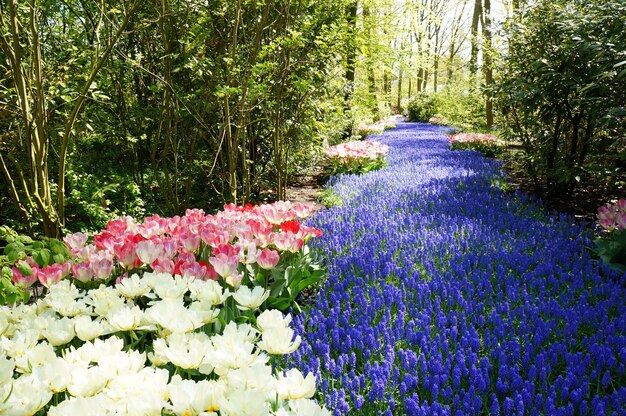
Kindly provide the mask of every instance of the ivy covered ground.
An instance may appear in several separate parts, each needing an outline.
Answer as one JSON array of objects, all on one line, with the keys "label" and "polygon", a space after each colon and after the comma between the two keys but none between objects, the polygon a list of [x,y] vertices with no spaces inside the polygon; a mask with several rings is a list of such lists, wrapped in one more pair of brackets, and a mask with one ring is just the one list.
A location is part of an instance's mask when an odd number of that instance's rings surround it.
[{"label": "ivy covered ground", "polygon": [[421,123],[403,123],[373,139],[390,146],[387,168],[362,175],[341,175],[328,184],[340,197],[343,204],[319,213],[311,223],[325,232],[314,244],[328,262],[328,279],[312,302],[309,313],[296,317],[295,324],[304,341],[293,355],[293,365],[317,375],[319,395],[336,414],[435,415],[626,415],[626,277],[596,263],[590,251],[592,231],[569,217],[550,214],[526,195],[502,191],[503,177],[498,163],[472,151],[451,151],[444,128]]}]

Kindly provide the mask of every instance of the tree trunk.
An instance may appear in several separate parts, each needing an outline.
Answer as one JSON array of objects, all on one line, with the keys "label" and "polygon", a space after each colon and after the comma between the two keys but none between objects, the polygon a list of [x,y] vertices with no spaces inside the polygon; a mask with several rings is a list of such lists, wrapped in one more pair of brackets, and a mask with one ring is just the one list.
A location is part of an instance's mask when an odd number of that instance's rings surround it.
[{"label": "tree trunk", "polygon": [[[347,36],[346,49],[345,87],[344,104],[344,114],[350,114],[352,94],[354,90],[356,62],[357,42],[357,21],[358,1],[351,1],[346,7]],[[343,134],[345,139],[352,135],[353,121],[350,119]]]},{"label": "tree trunk", "polygon": [[482,9],[482,0],[475,0],[472,20],[471,33],[471,49],[469,65],[470,72],[475,75],[477,72],[477,68],[479,45],[479,38],[478,40],[479,32],[479,23],[482,19],[483,12]]},{"label": "tree trunk", "polygon": [[399,72],[397,91],[397,110],[398,114],[402,113],[401,101],[402,95],[402,76],[403,74],[401,69]]},{"label": "tree trunk", "polygon": [[[483,48],[483,67],[485,78],[485,84],[488,89],[493,85],[493,57],[491,23],[491,0],[484,0],[484,22],[483,33],[485,44]],[[493,107],[493,102],[491,98],[487,96],[485,105],[486,113],[486,124],[488,128],[492,128],[494,122]]]}]

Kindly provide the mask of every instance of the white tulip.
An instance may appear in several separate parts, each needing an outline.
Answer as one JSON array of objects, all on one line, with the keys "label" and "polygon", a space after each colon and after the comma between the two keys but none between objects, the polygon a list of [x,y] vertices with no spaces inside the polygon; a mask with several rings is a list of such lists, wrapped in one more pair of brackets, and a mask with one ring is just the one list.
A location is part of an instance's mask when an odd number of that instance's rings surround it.
[{"label": "white tulip", "polygon": [[[11,358],[6,357],[5,351],[0,352],[0,387],[6,383],[13,378],[13,372],[15,368],[15,361]],[[2,401],[3,397],[0,397],[0,401]]]},{"label": "white tulip", "polygon": [[45,362],[40,366],[33,368],[32,374],[45,384],[54,393],[62,392],[66,390],[71,378],[70,366],[63,358],[55,357],[54,358]]},{"label": "white tulip", "polygon": [[292,319],[290,314],[285,316],[278,310],[270,309],[266,310],[257,317],[257,326],[259,330],[264,331],[276,327],[288,327]]},{"label": "white tulip", "polygon": [[299,399],[297,400],[293,400],[289,402],[289,406],[291,411],[293,415],[320,416],[331,416],[330,411],[326,409],[321,407],[313,401],[308,399]]},{"label": "white tulip", "polygon": [[118,414],[135,415],[161,415],[161,411],[166,405],[167,393],[167,384],[169,377],[168,371],[163,369],[144,368],[135,373],[127,374],[122,375],[109,381],[102,393],[112,401]]},{"label": "white tulip", "polygon": [[171,405],[167,407],[180,415],[199,415],[205,412],[215,412],[219,410],[219,400],[224,397],[227,391],[227,386],[223,381],[205,380],[196,382],[191,380],[182,380],[181,376],[175,375],[168,386],[169,398]]},{"label": "white tulip", "polygon": [[3,415],[33,415],[36,413],[50,401],[52,397],[52,393],[45,384],[33,375],[29,374],[14,380],[11,393],[7,400],[3,403],[1,408]]},{"label": "white tulip", "polygon": [[295,400],[303,398],[311,398],[315,393],[315,387],[316,381],[315,376],[311,373],[307,373],[306,379],[298,369],[291,369],[283,373],[278,374],[277,392],[280,397],[286,400]]},{"label": "white tulip", "polygon": [[102,391],[108,381],[108,379],[102,370],[102,369],[97,366],[88,367],[86,366],[76,365],[72,368],[70,381],[67,386],[67,390],[73,397],[90,397],[95,395]]},{"label": "white tulip", "polygon": [[109,311],[117,309],[125,305],[125,301],[116,289],[102,285],[97,289],[89,290],[88,295],[85,299],[87,303],[93,305],[95,313],[101,316],[106,316],[109,312]]},{"label": "white tulip", "polygon": [[224,290],[220,284],[213,280],[208,280],[204,281],[199,279],[195,279],[190,282],[189,287],[191,298],[193,300],[197,300],[210,307],[223,304],[230,295],[230,291],[228,289]]},{"label": "white tulip", "polygon": [[74,323],[73,319],[66,317],[59,319],[50,319],[46,328],[42,331],[42,335],[54,346],[60,346],[69,343],[75,336]]},{"label": "white tulip", "polygon": [[133,274],[132,276],[125,278],[119,283],[116,284],[115,287],[123,296],[130,299],[139,297],[145,295],[150,292],[150,288],[144,279],[140,278],[137,274]]},{"label": "white tulip", "polygon": [[271,354],[287,354],[291,353],[297,349],[301,342],[301,338],[299,335],[292,341],[294,333],[293,330],[288,327],[273,327],[265,330],[262,334],[262,340],[258,343],[258,347],[266,351]]},{"label": "white tulip", "polygon": [[182,299],[168,298],[154,303],[145,313],[145,321],[149,323],[153,323],[172,333],[177,332],[190,332],[204,325],[201,314],[184,306]]},{"label": "white tulip", "polygon": [[130,331],[135,330],[141,327],[142,320],[144,312],[139,306],[128,306],[124,305],[109,310],[105,316],[108,323],[114,331]]},{"label": "white tulip", "polygon": [[108,379],[136,373],[142,369],[143,369],[146,361],[146,354],[131,350],[127,352],[120,351],[105,355],[98,358],[97,362],[99,367]]},{"label": "white tulip", "polygon": [[215,322],[215,321],[219,315],[220,311],[219,309],[214,309],[212,304],[204,303],[199,301],[195,301],[190,304],[188,308],[190,312],[191,311],[195,312],[201,321],[203,325]]},{"label": "white tulip", "polygon": [[47,416],[82,416],[86,415],[93,416],[108,416],[114,412],[111,401],[103,395],[98,395],[90,397],[70,397],[69,399],[62,401],[59,405],[51,407],[48,411]]},{"label": "white tulip", "polygon": [[256,309],[270,296],[270,292],[265,290],[262,286],[257,286],[252,290],[245,285],[241,285],[237,290],[232,296],[239,305],[236,306],[241,310],[249,310]]},{"label": "white tulip", "polygon": [[230,388],[237,389],[251,390],[268,394],[267,398],[275,398],[275,392],[277,381],[273,376],[271,367],[262,363],[256,363],[251,366],[231,370],[226,375],[226,379]]},{"label": "white tulip", "polygon": [[74,325],[76,334],[78,338],[84,341],[89,341],[94,339],[104,334],[104,327],[100,321],[94,321],[90,316],[82,315],[74,318]]},{"label": "white tulip", "polygon": [[230,391],[227,396],[219,399],[220,415],[229,416],[264,416],[269,415],[269,407],[266,401],[265,394],[252,391],[243,390],[239,390]]},{"label": "white tulip", "polygon": [[172,298],[177,299],[182,299],[182,298],[188,290],[189,279],[178,276],[174,276],[168,275],[169,279],[158,280],[154,282],[152,287],[155,294],[159,296],[162,299]]}]

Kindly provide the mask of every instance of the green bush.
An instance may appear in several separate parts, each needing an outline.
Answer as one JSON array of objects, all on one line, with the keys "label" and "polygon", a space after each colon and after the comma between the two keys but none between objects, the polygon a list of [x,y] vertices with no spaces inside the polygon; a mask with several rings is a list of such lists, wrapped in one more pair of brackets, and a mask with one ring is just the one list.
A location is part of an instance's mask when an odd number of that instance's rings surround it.
[{"label": "green bush", "polygon": [[411,99],[407,108],[407,121],[428,122],[436,113],[436,102],[434,96],[422,92]]},{"label": "green bush", "polygon": [[576,186],[590,184],[590,180],[613,168],[615,155],[624,149],[626,94],[624,83],[626,79],[624,22],[626,18],[626,4],[621,0],[594,2],[582,0],[561,0],[553,2],[539,2],[523,10],[509,28],[507,53],[504,57],[500,79],[493,91],[496,100],[506,116],[508,137],[521,143],[525,152],[527,171],[546,196],[562,199],[571,197]]},{"label": "green bush", "polygon": [[[461,131],[486,131],[485,102],[485,96],[482,90],[477,87],[477,83],[473,77],[470,76],[457,79],[435,94],[437,115],[447,120],[446,125],[452,126]],[[495,122],[500,123],[499,118]]]}]

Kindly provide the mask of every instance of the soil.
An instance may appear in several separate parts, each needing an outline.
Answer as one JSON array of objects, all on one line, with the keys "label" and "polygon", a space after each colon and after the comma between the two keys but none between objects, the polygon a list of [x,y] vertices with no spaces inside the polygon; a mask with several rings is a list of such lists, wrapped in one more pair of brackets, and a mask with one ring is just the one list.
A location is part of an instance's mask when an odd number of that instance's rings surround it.
[{"label": "soil", "polygon": [[323,207],[319,200],[319,196],[325,181],[323,172],[319,171],[312,174],[298,175],[293,177],[286,189],[286,199],[292,202],[302,202],[312,204],[316,207],[316,210],[322,209]]}]

